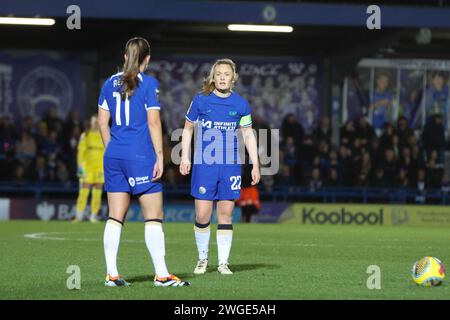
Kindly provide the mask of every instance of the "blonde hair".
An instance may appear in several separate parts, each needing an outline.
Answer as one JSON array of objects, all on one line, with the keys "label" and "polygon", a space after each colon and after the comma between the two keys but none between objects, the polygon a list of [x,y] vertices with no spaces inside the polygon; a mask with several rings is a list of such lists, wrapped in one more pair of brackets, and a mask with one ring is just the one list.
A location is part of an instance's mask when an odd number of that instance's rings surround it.
[{"label": "blonde hair", "polygon": [[230,59],[226,58],[216,60],[211,69],[208,77],[204,79],[201,92],[205,95],[209,95],[209,94],[216,89],[213,79],[215,70],[218,65],[229,65],[233,71],[233,75],[232,88],[234,87],[234,83],[238,80],[238,75],[236,71],[236,66],[234,62]]},{"label": "blonde hair", "polygon": [[133,95],[135,90],[138,85],[137,77],[140,71],[140,67],[144,60],[150,53],[150,46],[148,42],[144,38],[136,37],[128,41],[125,47],[125,54],[127,58],[124,63],[122,71],[123,71],[122,79],[123,83],[122,100],[127,96],[129,97]]}]

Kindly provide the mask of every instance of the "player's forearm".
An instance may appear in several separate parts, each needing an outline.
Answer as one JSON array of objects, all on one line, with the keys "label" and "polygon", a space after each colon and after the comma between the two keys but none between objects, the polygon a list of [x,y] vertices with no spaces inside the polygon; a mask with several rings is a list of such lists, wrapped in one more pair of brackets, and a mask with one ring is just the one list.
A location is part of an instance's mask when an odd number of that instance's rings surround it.
[{"label": "player's forearm", "polygon": [[244,143],[246,147],[253,166],[259,167],[259,163],[257,147],[257,142],[256,137],[252,129],[250,128],[246,128],[243,133]]},{"label": "player's forearm", "polygon": [[194,128],[185,126],[185,127],[182,134],[182,154],[181,156],[183,161],[190,161],[190,152],[191,142],[193,134]]},{"label": "player's forearm", "polygon": [[163,150],[162,133],[162,129],[161,122],[159,121],[155,121],[154,123],[150,123],[149,125],[149,129],[151,137],[155,152],[157,158],[162,159],[163,159]]},{"label": "player's forearm", "polygon": [[100,125],[100,133],[103,144],[105,148],[106,148],[109,143],[111,137],[110,136],[110,129],[108,125]]}]

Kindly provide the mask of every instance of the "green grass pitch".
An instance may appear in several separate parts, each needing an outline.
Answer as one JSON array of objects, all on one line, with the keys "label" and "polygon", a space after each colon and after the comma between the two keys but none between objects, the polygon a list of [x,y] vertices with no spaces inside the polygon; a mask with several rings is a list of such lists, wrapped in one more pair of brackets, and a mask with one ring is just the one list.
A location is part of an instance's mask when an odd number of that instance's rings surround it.
[{"label": "green grass pitch", "polygon": [[[229,276],[223,276],[217,273],[217,251],[215,237],[216,226],[212,227],[210,250],[210,269],[205,275],[197,276],[192,273],[196,262],[196,251],[192,224],[180,223],[164,223],[166,241],[166,260],[170,271],[190,281],[193,286],[178,288],[159,288],[152,285],[153,267],[144,243],[144,225],[140,223],[127,223],[123,230],[119,258],[119,272],[133,285],[128,288],[104,288],[105,269],[102,240],[104,224],[26,221],[0,222],[0,272],[2,279],[0,290],[0,299],[234,299],[450,299],[450,285],[445,282],[439,287],[418,287],[412,280],[410,272],[413,263],[424,256],[429,255],[439,257],[444,264],[450,260],[450,232],[444,228],[345,226],[317,226],[286,224],[235,224],[230,267],[236,274]],[[66,272],[69,265],[79,265],[81,272],[81,290],[68,290],[65,283],[70,275]],[[369,290],[366,285],[369,275],[366,268],[371,265],[378,265],[381,269],[381,290]]]}]

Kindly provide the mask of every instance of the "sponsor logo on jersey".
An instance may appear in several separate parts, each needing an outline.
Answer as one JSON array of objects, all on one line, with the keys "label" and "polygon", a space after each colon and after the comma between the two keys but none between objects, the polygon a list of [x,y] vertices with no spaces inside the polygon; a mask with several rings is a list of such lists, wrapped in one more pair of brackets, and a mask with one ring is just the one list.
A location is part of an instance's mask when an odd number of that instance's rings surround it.
[{"label": "sponsor logo on jersey", "polygon": [[145,184],[150,182],[149,177],[150,176],[145,176],[141,177],[135,177],[136,185],[138,185]]},{"label": "sponsor logo on jersey", "polygon": [[230,111],[229,114],[231,116],[236,116],[237,114],[237,112],[235,111]]},{"label": "sponsor logo on jersey", "polygon": [[136,183],[135,179],[132,177],[131,176],[128,180],[129,183],[131,187],[134,187]]}]

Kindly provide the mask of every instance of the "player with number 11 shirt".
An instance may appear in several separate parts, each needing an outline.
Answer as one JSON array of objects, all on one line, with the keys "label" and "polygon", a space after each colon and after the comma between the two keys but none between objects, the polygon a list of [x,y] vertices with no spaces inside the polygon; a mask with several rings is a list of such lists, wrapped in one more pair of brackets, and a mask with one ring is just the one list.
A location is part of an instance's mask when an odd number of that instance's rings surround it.
[{"label": "player with number 11 shirt", "polygon": [[[143,73],[150,62],[150,46],[144,38],[133,38],[128,41],[125,48],[123,72],[114,75],[105,82],[100,94],[98,106],[98,118],[102,140],[106,148],[104,158],[105,189],[108,197],[109,217],[105,227],[104,236],[104,248],[107,270],[105,286],[125,286],[130,285],[118,274],[117,263],[117,256],[122,228],[132,195],[137,195],[145,220],[145,242],[155,269],[154,285],[159,286],[184,286],[189,284],[168,272],[165,261],[165,246],[164,233],[162,229],[163,210],[162,201],[162,185],[160,181],[163,171],[162,133],[160,115],[160,105],[158,101],[158,83],[156,79]],[[112,124],[110,129],[109,124],[110,119]]]}]

